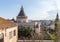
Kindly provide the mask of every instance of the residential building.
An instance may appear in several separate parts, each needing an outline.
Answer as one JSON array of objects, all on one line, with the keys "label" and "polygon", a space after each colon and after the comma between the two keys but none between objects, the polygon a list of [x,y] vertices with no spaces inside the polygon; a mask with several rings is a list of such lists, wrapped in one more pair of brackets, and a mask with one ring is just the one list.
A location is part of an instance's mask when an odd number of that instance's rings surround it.
[{"label": "residential building", "polygon": [[17,42],[18,38],[18,25],[15,23],[11,21],[0,17],[0,42]]}]

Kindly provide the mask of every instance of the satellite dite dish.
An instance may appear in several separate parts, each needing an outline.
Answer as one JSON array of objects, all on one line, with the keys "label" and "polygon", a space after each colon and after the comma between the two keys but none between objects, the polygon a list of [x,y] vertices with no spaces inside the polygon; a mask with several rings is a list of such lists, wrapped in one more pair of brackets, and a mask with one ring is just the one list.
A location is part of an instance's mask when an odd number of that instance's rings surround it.
[{"label": "satellite dite dish", "polygon": [[0,38],[1,40],[4,36],[3,33],[0,32]]}]

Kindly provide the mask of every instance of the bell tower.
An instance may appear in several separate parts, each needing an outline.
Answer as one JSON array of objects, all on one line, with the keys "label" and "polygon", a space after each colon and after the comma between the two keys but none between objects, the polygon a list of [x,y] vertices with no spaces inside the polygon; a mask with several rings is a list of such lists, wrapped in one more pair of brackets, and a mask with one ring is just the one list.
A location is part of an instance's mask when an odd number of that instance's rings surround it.
[{"label": "bell tower", "polygon": [[24,23],[28,22],[26,14],[25,14],[23,6],[21,6],[21,9],[17,17],[17,23]]},{"label": "bell tower", "polygon": [[59,16],[57,12],[57,15],[55,21],[59,21]]}]

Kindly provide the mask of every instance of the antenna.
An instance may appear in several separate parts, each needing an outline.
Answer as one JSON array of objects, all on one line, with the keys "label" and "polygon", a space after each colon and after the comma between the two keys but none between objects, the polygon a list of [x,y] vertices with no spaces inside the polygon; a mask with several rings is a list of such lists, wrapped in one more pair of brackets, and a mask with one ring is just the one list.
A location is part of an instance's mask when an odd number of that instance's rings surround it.
[{"label": "antenna", "polygon": [[58,7],[56,1],[56,0],[55,1],[56,5],[55,3],[56,7],[57,15],[58,13]]}]

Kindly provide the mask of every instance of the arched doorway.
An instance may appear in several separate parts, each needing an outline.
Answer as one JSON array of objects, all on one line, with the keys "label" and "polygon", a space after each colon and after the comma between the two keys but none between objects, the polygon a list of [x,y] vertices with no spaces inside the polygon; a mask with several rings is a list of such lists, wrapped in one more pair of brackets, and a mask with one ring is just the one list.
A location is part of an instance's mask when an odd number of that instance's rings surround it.
[{"label": "arched doorway", "polygon": [[2,32],[0,35],[0,42],[4,42],[4,34]]}]

